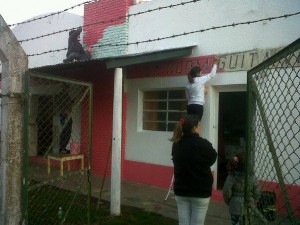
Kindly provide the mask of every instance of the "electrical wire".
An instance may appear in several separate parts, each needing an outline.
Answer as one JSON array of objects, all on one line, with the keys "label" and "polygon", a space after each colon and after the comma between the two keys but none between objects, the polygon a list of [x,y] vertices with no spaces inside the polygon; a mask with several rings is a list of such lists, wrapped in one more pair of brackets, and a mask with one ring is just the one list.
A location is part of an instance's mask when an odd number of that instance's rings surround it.
[{"label": "electrical wire", "polygon": [[75,8],[88,3],[94,2],[95,0],[91,1],[87,1],[70,7],[63,10],[59,11],[43,16],[35,18],[25,21],[13,24],[8,25],[6,26],[10,27],[14,26],[28,23],[38,20],[44,19],[48,17],[62,13]]}]

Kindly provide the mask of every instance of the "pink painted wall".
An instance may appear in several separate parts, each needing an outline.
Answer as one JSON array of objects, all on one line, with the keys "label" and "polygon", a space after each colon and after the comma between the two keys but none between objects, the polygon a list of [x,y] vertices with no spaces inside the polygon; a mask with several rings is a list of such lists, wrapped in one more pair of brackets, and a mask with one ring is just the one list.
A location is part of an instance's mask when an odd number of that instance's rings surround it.
[{"label": "pink painted wall", "polygon": [[[287,206],[283,197],[282,192],[278,183],[274,182],[262,181],[260,181],[261,190],[264,191],[268,191],[273,192],[276,194],[276,198],[277,198],[275,207],[278,212],[285,214],[287,214]],[[292,209],[293,209],[293,213],[296,217],[300,217],[300,186],[298,185],[293,185],[285,184],[284,186],[286,190],[287,194],[288,200]]]},{"label": "pink painted wall", "polygon": [[[94,100],[93,121],[92,164],[92,170],[94,174],[103,176],[106,170],[108,177],[111,173],[111,148],[113,104],[113,96],[114,70],[103,70],[102,73],[96,69],[95,69],[92,81],[94,85]],[[126,23],[126,16],[132,0],[101,0],[85,5],[84,12],[84,44],[89,45],[93,45],[97,43],[99,39],[103,38],[103,33],[108,27]],[[122,163],[124,160],[126,126],[125,122],[122,126]],[[123,120],[126,121],[126,107],[127,101],[126,93],[123,93],[123,115],[122,113]]]},{"label": "pink painted wall", "polygon": [[126,16],[127,12],[132,0],[102,0],[100,1],[96,1],[92,3],[85,5],[84,12],[84,31],[85,33],[83,41],[86,44],[90,46],[95,44],[103,37],[103,33],[106,28],[110,26],[122,24],[126,22]]}]

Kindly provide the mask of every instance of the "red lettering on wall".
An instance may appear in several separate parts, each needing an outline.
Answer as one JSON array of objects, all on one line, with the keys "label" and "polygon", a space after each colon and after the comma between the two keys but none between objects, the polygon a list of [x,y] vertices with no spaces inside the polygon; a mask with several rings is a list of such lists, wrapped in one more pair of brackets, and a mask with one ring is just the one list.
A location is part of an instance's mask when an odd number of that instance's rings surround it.
[{"label": "red lettering on wall", "polygon": [[[127,69],[127,78],[130,79],[136,78],[155,77],[174,76],[178,76],[187,75],[190,70],[193,66],[200,66],[203,73],[209,73],[213,65],[213,61],[214,55],[204,56],[188,58],[183,58],[175,60],[171,60],[159,62],[154,62],[143,64],[129,66]],[[218,72],[223,72],[219,68]]]}]

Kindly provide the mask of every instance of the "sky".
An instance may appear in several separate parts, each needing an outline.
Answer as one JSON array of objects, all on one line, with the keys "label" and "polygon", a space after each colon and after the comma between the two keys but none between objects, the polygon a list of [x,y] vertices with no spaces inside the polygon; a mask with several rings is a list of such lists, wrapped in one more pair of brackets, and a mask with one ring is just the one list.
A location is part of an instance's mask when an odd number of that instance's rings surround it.
[{"label": "sky", "polygon": [[[63,10],[87,1],[88,0],[0,0],[0,14],[6,22],[9,25],[21,22],[40,15],[44,14],[51,13]],[[69,12],[83,16],[83,5],[80,6],[68,11]]]}]

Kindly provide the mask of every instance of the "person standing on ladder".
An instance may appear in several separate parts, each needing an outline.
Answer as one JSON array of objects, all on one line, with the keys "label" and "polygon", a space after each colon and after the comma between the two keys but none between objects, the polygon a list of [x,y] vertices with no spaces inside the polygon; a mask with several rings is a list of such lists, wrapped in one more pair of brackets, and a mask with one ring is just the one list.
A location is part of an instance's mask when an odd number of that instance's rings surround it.
[{"label": "person standing on ladder", "polygon": [[200,120],[201,121],[203,114],[203,110],[204,112],[203,106],[205,102],[205,84],[210,80],[216,75],[217,67],[219,60],[218,56],[215,56],[213,62],[213,66],[211,72],[208,74],[202,74],[202,70],[199,66],[195,66],[191,68],[190,72],[188,74],[188,81],[185,90],[187,101],[188,99],[187,112],[189,114],[198,115]]}]

